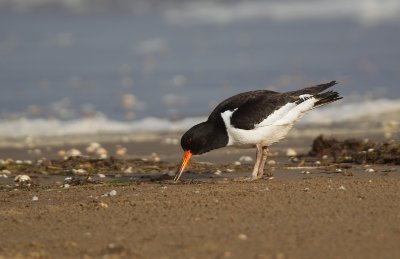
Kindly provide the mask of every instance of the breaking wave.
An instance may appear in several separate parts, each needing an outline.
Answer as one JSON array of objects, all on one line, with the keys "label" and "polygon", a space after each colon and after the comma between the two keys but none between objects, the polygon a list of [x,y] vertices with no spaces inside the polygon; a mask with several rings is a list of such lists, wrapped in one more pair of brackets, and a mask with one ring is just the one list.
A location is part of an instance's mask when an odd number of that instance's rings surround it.
[{"label": "breaking wave", "polygon": [[[58,136],[79,135],[102,134],[141,133],[152,133],[181,132],[206,119],[206,117],[190,117],[176,121],[172,121],[167,119],[150,117],[131,122],[112,120],[100,115],[100,117],[72,120],[68,121],[41,119],[33,119],[23,118],[11,120],[0,120],[0,138],[10,138],[30,136]],[[355,121],[362,119],[379,119],[386,114],[395,114],[394,119],[397,120],[400,113],[400,99],[388,100],[390,99],[377,99],[373,100],[366,100],[355,102],[340,102],[321,108],[309,112],[300,122],[303,125],[328,125],[334,123],[341,123]]]},{"label": "breaking wave", "polygon": [[315,1],[311,0],[296,0],[282,1],[276,0],[262,1],[258,0],[248,1],[226,1],[222,0],[204,1],[187,0],[183,1],[173,0],[140,0],[136,1],[124,0],[62,0],[0,0],[0,10],[9,10],[20,12],[51,11],[55,10],[79,14],[127,12],[132,14],[159,11],[164,14],[167,21],[174,24],[186,25],[191,24],[222,24],[259,19],[268,19],[276,21],[321,20],[347,19],[354,20],[366,25],[400,20],[400,0],[338,0],[334,1],[328,0]]},{"label": "breaking wave", "polygon": [[334,20],[345,19],[354,20],[364,25],[371,25],[385,22],[396,21],[400,19],[400,1],[394,0],[354,0],[350,1],[344,0],[330,1],[313,1],[302,0],[298,1],[241,1],[229,5],[216,2],[200,1],[187,3],[180,6],[168,9],[165,13],[165,17],[170,23],[183,25],[192,24],[230,24],[228,23],[260,19],[267,19],[275,21],[319,20]]}]

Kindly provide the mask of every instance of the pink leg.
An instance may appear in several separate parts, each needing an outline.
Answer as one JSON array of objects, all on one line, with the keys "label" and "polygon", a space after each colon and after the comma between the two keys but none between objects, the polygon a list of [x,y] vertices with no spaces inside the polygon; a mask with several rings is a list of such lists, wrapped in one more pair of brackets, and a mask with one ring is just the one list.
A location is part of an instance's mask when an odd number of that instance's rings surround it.
[{"label": "pink leg", "polygon": [[264,172],[264,167],[267,159],[268,153],[268,148],[269,147],[265,146],[263,147],[262,148],[261,154],[261,159],[258,170],[257,177],[257,178],[261,178],[263,176]]},{"label": "pink leg", "polygon": [[252,173],[251,180],[257,179],[257,175],[258,175],[260,165],[262,158],[262,146],[259,144],[256,145],[257,151],[256,156],[256,160]]}]

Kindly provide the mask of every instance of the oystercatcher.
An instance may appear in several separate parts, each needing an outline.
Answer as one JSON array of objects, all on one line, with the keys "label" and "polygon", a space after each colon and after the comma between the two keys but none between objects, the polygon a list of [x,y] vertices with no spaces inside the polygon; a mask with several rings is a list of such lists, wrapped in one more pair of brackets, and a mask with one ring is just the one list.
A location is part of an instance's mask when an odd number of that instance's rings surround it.
[{"label": "oystercatcher", "polygon": [[256,162],[251,177],[252,180],[258,179],[262,177],[265,162],[267,158],[268,146],[284,138],[295,122],[301,118],[306,112],[320,106],[342,99],[337,92],[325,90],[335,85],[337,81],[304,88],[296,91],[281,93],[268,90],[260,90],[241,93],[231,97],[221,102],[212,112],[206,121],[194,126],[185,133],[181,139],[181,145],[184,151],[182,161],[175,176],[174,181],[178,181],[189,161],[192,155],[199,155],[210,151],[216,149],[229,146],[252,147],[256,147],[257,151],[256,156]]}]

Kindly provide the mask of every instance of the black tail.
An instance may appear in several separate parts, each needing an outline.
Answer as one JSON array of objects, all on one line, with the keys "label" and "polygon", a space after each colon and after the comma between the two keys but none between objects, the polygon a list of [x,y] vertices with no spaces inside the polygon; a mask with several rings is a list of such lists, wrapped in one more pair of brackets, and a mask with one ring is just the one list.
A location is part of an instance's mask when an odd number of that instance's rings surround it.
[{"label": "black tail", "polygon": [[315,95],[315,97],[318,101],[314,104],[314,108],[330,103],[338,100],[342,99],[338,92],[329,91],[327,92],[326,92]]},{"label": "black tail", "polygon": [[331,87],[337,84],[337,82],[335,81],[331,81],[331,82],[314,86],[303,88],[303,89],[291,92],[289,93],[297,96],[300,95],[307,94],[314,95],[314,96]]}]

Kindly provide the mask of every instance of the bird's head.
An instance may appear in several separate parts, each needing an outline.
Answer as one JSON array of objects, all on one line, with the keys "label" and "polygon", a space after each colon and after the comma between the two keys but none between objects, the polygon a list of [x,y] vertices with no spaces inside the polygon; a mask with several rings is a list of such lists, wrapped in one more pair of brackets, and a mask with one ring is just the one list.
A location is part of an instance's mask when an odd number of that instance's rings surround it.
[{"label": "bird's head", "polygon": [[208,122],[204,122],[194,126],[190,129],[182,136],[181,141],[181,145],[184,152],[180,166],[176,174],[174,181],[178,181],[180,177],[188,163],[192,155],[197,155],[205,153],[217,148],[225,146],[228,142],[228,137],[224,128],[217,127],[213,124]]}]

